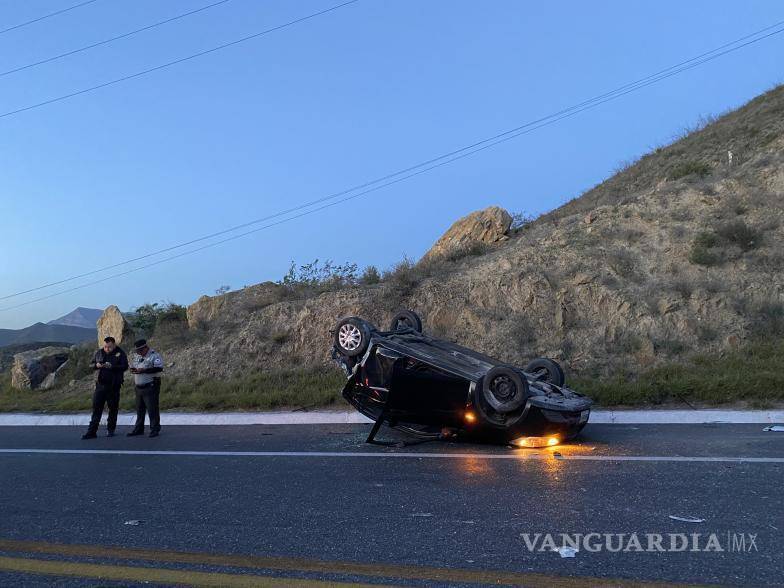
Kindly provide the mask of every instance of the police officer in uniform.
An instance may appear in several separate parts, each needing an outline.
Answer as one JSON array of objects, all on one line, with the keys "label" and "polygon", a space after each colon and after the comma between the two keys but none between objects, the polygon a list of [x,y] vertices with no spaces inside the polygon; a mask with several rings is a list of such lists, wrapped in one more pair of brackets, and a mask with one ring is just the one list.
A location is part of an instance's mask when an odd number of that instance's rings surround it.
[{"label": "police officer in uniform", "polygon": [[105,403],[108,407],[107,436],[113,437],[116,426],[119,406],[120,390],[123,383],[123,374],[128,368],[128,360],[125,352],[117,346],[114,338],[109,336],[104,339],[103,347],[96,351],[90,365],[95,371],[95,388],[93,396],[93,408],[91,420],[87,431],[81,439],[92,439],[97,437],[97,434]]},{"label": "police officer in uniform", "polygon": [[161,383],[161,374],[163,370],[163,361],[160,355],[149,347],[145,339],[140,339],[134,343],[135,350],[130,363],[130,372],[134,374],[136,398],[136,406],[137,414],[135,427],[127,436],[135,436],[144,434],[144,427],[145,413],[149,413],[150,427],[149,437],[157,437],[160,432],[159,396]]}]

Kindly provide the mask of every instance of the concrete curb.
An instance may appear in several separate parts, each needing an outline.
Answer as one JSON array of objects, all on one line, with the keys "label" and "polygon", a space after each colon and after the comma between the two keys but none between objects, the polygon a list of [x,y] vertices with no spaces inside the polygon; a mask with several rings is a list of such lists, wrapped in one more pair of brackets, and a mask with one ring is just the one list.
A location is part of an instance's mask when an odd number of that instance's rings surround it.
[{"label": "concrete curb", "polygon": [[[161,424],[170,425],[258,425],[330,424],[367,423],[372,422],[357,412],[339,411],[311,411],[307,412],[246,412],[224,413],[195,413],[161,412]],[[8,413],[0,415],[0,426],[86,426],[90,419],[89,413],[62,414]],[[133,425],[135,420],[135,413],[121,413],[118,418],[118,426]],[[105,412],[101,423],[107,422]]]},{"label": "concrete curb", "polygon": [[[728,410],[716,409],[694,410],[613,410],[593,410],[589,422],[593,424],[658,424],[757,423],[761,424],[784,423],[784,410]],[[334,411],[323,410],[303,412],[246,412],[224,413],[198,413],[164,412],[161,421],[166,425],[282,425],[305,424],[346,424],[369,423],[369,419],[354,411]],[[16,413],[0,413],[0,426],[87,426],[90,417],[88,413],[62,414]],[[122,412],[117,423],[122,426],[132,426],[136,414]]]},{"label": "concrete curb", "polygon": [[721,423],[735,424],[754,423],[763,423],[767,424],[784,422],[784,410],[735,410],[713,409],[681,410],[615,410],[610,409],[592,411],[590,416],[589,423],[602,424],[698,424]]}]

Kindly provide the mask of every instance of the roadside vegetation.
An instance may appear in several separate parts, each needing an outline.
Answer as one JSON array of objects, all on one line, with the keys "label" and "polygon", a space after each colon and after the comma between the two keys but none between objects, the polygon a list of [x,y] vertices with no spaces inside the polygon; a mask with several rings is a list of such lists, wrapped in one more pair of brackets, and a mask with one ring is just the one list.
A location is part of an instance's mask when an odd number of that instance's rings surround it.
[{"label": "roadside vegetation", "polygon": [[695,355],[682,362],[670,362],[642,372],[634,377],[622,373],[600,378],[579,376],[570,378],[569,383],[577,390],[587,395],[603,406],[622,405],[632,406],[670,403],[715,405],[742,402],[753,408],[765,408],[784,401],[784,342],[780,338],[752,343],[722,354],[701,354]]},{"label": "roadside vegetation", "polygon": [[[312,368],[251,373],[239,378],[219,379],[206,378],[189,381],[179,380],[174,377],[163,377],[160,404],[162,410],[212,411],[296,409],[305,409],[335,405],[340,401],[340,391],[345,378],[341,372],[333,368]],[[91,410],[91,388],[83,385],[75,387],[61,387],[49,390],[16,390],[10,387],[10,374],[0,374],[0,412],[66,412]],[[132,411],[134,407],[134,392],[131,378],[127,377],[121,393],[121,410]]]},{"label": "roadside vegetation", "polygon": [[[678,362],[672,361],[644,371],[635,376],[619,373],[598,377],[576,374],[568,378],[568,385],[594,399],[598,406],[638,406],[668,404],[680,404],[684,406],[743,404],[752,408],[766,408],[784,402],[784,341],[778,338],[752,343],[722,354],[699,354]],[[313,368],[284,371],[256,372],[242,377],[222,380],[209,378],[186,381],[171,377],[164,377],[161,395],[161,408],[165,410],[204,411],[229,411],[321,408],[325,407],[346,408],[339,392],[345,379],[341,372],[332,368]],[[87,411],[91,406],[91,390],[84,386],[59,388],[43,391],[21,391],[10,388],[10,374],[0,374],[0,412],[64,412]],[[121,396],[121,410],[133,411],[134,394],[131,379],[127,378]]]}]

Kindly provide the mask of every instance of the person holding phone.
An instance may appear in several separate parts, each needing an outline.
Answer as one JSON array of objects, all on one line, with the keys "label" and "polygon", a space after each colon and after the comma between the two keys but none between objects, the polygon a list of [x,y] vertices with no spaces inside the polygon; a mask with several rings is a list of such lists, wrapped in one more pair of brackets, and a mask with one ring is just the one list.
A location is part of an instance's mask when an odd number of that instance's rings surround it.
[{"label": "person holding phone", "polygon": [[159,398],[161,383],[161,377],[164,365],[161,357],[157,352],[150,348],[145,339],[140,339],[134,343],[135,352],[132,357],[130,371],[134,375],[136,394],[136,403],[137,415],[134,429],[126,435],[131,436],[136,436],[144,434],[144,426],[145,414],[149,413],[150,429],[149,437],[157,437],[160,432],[160,421]]},{"label": "person holding phone", "polygon": [[87,431],[81,439],[96,439],[104,405],[108,405],[107,436],[112,437],[116,428],[119,406],[120,390],[123,383],[124,373],[128,368],[128,360],[125,352],[117,346],[114,337],[108,336],[104,339],[103,346],[96,351],[90,364],[95,372],[95,388],[92,401],[92,417]]}]

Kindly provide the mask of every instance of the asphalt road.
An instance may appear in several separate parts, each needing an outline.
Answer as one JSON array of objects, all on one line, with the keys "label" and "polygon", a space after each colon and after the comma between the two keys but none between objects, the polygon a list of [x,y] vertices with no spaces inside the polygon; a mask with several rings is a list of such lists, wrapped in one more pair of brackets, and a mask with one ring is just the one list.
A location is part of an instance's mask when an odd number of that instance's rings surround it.
[{"label": "asphalt road", "polygon": [[[514,585],[547,586],[634,585],[639,582],[753,585],[784,585],[784,433],[762,432],[763,425],[588,425],[579,443],[541,451],[438,442],[406,447],[367,446],[363,441],[370,425],[165,427],[159,439],[119,437],[80,441],[81,429],[66,427],[0,427],[0,586],[109,586],[190,584],[214,586],[291,586],[351,583],[425,586]],[[561,548],[561,534],[596,534],[571,557],[542,543],[549,532]],[[688,551],[670,551],[670,534],[685,534]],[[663,552],[648,546],[648,534],[661,535]],[[524,534],[541,534],[533,551],[526,546]],[[704,551],[713,533],[722,551]],[[671,515],[705,520],[692,522],[670,519]]]}]

